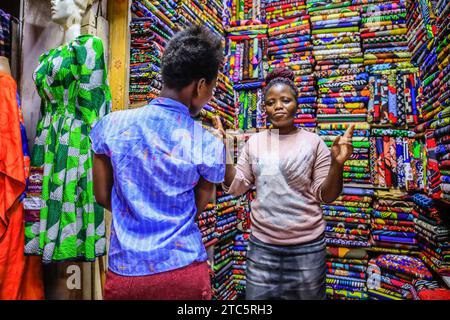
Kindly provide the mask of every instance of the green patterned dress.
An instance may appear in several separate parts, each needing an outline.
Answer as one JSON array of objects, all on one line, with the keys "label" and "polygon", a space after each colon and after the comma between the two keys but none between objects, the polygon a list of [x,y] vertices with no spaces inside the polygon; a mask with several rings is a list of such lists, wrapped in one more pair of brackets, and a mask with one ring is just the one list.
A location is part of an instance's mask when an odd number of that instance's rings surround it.
[{"label": "green patterned dress", "polygon": [[41,203],[38,221],[26,222],[25,227],[26,244],[25,253],[32,255],[42,255],[44,262],[71,260],[93,261],[98,256],[104,255],[106,250],[104,212],[94,201],[92,168],[93,164],[89,134],[91,129],[99,119],[111,110],[111,96],[108,84],[103,45],[99,38],[89,35],[81,35],[70,43],[51,50],[40,57],[40,63],[34,74],[35,82],[42,101],[41,108],[42,119],[38,123],[35,144],[32,155],[32,167],[43,169]]}]

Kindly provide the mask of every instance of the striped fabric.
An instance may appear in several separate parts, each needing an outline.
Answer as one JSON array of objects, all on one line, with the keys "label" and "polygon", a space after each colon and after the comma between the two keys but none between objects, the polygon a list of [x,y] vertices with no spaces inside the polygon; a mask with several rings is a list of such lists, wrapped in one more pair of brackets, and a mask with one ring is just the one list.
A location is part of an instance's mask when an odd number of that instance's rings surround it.
[{"label": "striped fabric", "polygon": [[194,220],[196,213],[194,188],[201,176],[212,183],[219,183],[223,181],[225,169],[223,143],[205,130],[190,117],[188,108],[179,102],[164,98],[155,98],[147,107],[113,113],[103,119],[95,126],[90,135],[95,153],[109,155],[114,171],[114,185],[112,195],[112,205],[113,221],[109,254],[109,269],[118,274],[130,276],[149,275],[181,268],[195,262],[201,262],[207,259],[200,232]]}]

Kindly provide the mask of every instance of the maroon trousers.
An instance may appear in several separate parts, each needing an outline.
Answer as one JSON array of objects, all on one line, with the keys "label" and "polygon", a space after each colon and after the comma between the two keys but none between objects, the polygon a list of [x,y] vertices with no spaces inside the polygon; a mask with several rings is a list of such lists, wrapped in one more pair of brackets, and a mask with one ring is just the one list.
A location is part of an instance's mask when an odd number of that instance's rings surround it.
[{"label": "maroon trousers", "polygon": [[210,300],[212,295],[211,286],[207,262],[202,262],[192,264],[182,268],[170,271],[147,276],[124,276],[108,271],[105,284],[104,295],[104,300]]}]

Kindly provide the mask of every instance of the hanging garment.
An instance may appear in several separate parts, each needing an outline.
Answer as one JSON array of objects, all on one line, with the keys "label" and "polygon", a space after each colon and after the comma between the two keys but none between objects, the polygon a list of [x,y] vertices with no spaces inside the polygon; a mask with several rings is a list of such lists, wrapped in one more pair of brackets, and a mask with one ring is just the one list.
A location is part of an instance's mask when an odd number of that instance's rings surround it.
[{"label": "hanging garment", "polygon": [[24,257],[24,230],[23,226],[24,212],[22,202],[29,170],[29,159],[27,151],[25,131],[17,96],[17,88],[14,79],[9,75],[0,72],[0,197],[0,300],[31,299],[43,299],[43,293],[42,272],[40,259],[33,257]]},{"label": "hanging garment", "polygon": [[99,38],[89,35],[81,35],[71,42],[49,51],[40,57],[38,67],[35,72],[35,82],[42,101],[41,107],[42,119],[38,122],[35,144],[32,156],[32,167],[43,169],[42,180],[42,206],[33,209],[41,211],[38,219],[27,217],[26,228],[26,254],[43,255],[43,262],[61,261],[71,259],[79,259],[85,261],[94,261],[96,257],[105,255],[105,226],[103,209],[95,203],[93,188],[91,143],[89,139],[89,133],[97,121],[110,111],[111,97],[107,79],[103,45]]}]

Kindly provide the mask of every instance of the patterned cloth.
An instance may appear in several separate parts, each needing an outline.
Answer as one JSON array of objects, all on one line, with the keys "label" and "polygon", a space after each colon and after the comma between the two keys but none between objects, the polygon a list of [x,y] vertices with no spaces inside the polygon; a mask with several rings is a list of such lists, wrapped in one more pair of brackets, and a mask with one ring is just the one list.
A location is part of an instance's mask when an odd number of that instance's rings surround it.
[{"label": "patterned cloth", "polygon": [[82,35],[70,43],[51,50],[41,56],[34,77],[42,103],[42,119],[38,122],[35,144],[32,155],[32,166],[43,168],[42,193],[42,203],[40,209],[39,221],[26,223],[26,234],[25,253],[35,255],[42,255],[44,262],[78,259],[92,261],[98,256],[104,255],[106,247],[103,209],[95,203],[92,178],[92,154],[89,133],[96,122],[109,112],[111,107],[111,95],[108,87],[103,45],[100,39],[89,35]]},{"label": "patterned cloth", "polygon": [[[201,176],[213,183],[221,182],[224,175],[224,156],[222,143],[198,124],[190,117],[188,108],[177,101],[165,98],[156,98],[146,107],[124,112],[112,113],[97,124],[91,132],[91,137],[94,153],[107,155],[111,160],[115,175],[112,197],[112,211],[115,222],[112,229],[109,268],[118,274],[131,276],[146,275],[172,270],[188,265],[195,261],[200,262],[207,259],[198,227],[194,222],[195,208],[194,187]],[[214,232],[221,232],[235,225],[225,217],[218,217]],[[194,135],[199,135],[199,140],[192,145],[180,144],[179,138],[185,137],[189,142]],[[135,218],[131,220],[120,217],[128,212],[133,214]],[[154,249],[148,249],[148,241],[157,244]],[[116,139],[120,135],[128,136],[126,140]],[[149,168],[147,164],[149,156],[152,160]],[[203,234],[208,237],[212,231],[208,231]],[[224,220],[230,225],[220,224]],[[145,141],[145,143],[136,143],[136,141]],[[170,255],[165,254],[170,251]]]}]

